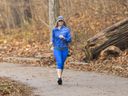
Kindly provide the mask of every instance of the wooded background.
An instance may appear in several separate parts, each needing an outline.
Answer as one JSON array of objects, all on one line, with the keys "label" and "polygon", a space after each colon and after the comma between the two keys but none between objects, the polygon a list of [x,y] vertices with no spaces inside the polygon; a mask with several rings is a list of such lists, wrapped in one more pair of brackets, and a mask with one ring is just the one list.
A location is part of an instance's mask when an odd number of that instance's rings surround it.
[{"label": "wooded background", "polygon": [[[87,25],[90,25],[95,21],[91,21],[95,19],[98,21],[99,19],[99,22],[106,23],[105,25],[107,25],[112,18],[113,22],[121,19],[124,17],[128,16],[128,0],[61,0],[60,3],[60,13],[65,17],[67,21],[73,17],[76,16],[74,21],[79,18],[76,17],[82,16],[81,17],[82,19],[83,14],[85,17],[83,22],[78,22],[77,26],[78,25],[81,23],[84,23],[84,28],[89,26],[86,26],[85,27],[86,23],[90,23]],[[4,27],[13,28],[24,26],[28,23],[37,24],[39,24],[45,27],[47,27],[46,24],[48,24],[48,0],[0,0],[0,22],[1,28],[6,28]],[[95,25],[91,26],[91,31],[93,31],[93,27],[97,27],[99,25],[96,22]],[[92,18],[88,20],[89,17],[91,17]],[[95,30],[98,31],[100,30]],[[84,22],[85,20],[86,22]],[[70,23],[69,25],[71,25]],[[95,26],[96,24],[97,26]],[[87,29],[86,31],[88,31]]]},{"label": "wooded background", "polygon": [[[75,48],[78,49],[82,48],[85,44],[84,44],[87,39],[99,32],[105,28],[113,24],[118,21],[122,20],[128,16],[128,0],[60,0],[60,14],[64,16],[68,26],[71,28],[72,32],[73,39],[73,43]],[[7,40],[3,42],[8,42],[14,40],[19,41],[23,40],[27,42],[34,42],[32,41],[41,42],[45,42],[45,43],[49,42],[49,27],[48,29],[49,23],[48,25],[49,20],[48,13],[49,15],[48,8],[48,0],[0,0],[0,33],[1,39],[5,39]]]}]

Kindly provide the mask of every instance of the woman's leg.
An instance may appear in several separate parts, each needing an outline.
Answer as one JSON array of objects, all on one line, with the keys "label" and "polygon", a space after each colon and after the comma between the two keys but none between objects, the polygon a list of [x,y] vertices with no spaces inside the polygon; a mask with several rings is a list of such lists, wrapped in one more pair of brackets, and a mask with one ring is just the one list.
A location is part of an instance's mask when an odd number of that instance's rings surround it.
[{"label": "woman's leg", "polygon": [[64,65],[68,55],[68,51],[69,53],[68,49],[66,49],[62,51],[62,56],[63,68],[61,69],[64,69]]},{"label": "woman's leg", "polygon": [[61,79],[63,71],[64,67],[64,64],[68,55],[68,49],[63,50],[59,51],[61,52],[61,61],[60,66],[57,70],[58,75]]},{"label": "woman's leg", "polygon": [[54,49],[54,56],[56,60],[57,68],[58,81],[57,81],[59,85],[62,85],[62,75],[64,67],[64,63],[68,55],[68,49],[62,50],[60,50]]},{"label": "woman's leg", "polygon": [[54,55],[56,62],[57,68],[57,72],[58,78],[61,78],[62,77],[62,73],[63,63],[62,58],[62,54],[61,50],[54,49]]}]

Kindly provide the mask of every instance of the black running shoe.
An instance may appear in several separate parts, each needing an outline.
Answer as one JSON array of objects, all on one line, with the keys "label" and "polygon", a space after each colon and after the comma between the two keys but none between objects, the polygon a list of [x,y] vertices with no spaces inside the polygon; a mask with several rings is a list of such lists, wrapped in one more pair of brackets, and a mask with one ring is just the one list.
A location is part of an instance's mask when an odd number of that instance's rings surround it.
[{"label": "black running shoe", "polygon": [[62,79],[60,78],[58,78],[58,82],[57,80],[58,85],[62,85]]}]

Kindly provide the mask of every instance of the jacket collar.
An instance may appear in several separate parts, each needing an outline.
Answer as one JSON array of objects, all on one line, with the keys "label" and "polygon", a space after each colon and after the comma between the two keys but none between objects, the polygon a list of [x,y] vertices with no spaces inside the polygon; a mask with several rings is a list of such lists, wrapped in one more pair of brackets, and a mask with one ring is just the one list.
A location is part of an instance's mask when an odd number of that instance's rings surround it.
[{"label": "jacket collar", "polygon": [[66,27],[64,25],[59,29],[57,28],[59,27],[54,28],[58,30],[62,29]]}]

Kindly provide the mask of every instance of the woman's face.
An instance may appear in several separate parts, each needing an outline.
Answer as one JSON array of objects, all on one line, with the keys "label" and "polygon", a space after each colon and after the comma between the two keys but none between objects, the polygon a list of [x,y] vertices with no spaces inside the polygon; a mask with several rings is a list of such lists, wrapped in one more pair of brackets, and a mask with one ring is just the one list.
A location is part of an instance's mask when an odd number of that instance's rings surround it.
[{"label": "woman's face", "polygon": [[63,26],[64,25],[64,21],[63,20],[59,20],[58,22],[58,26]]}]

